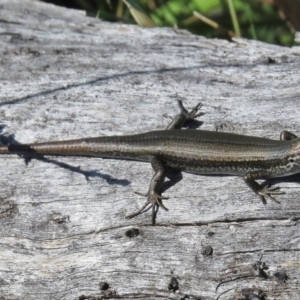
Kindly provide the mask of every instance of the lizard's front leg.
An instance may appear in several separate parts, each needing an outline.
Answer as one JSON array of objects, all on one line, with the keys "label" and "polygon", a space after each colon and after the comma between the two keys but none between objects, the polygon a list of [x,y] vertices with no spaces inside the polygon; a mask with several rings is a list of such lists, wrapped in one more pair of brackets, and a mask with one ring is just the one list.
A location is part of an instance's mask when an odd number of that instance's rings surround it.
[{"label": "lizard's front leg", "polygon": [[[245,175],[243,179],[246,183],[255,193],[259,195],[265,205],[266,203],[266,198],[271,200],[277,203],[280,203],[271,195],[275,195],[286,194],[283,192],[279,191],[279,187],[270,188],[269,186],[263,187],[254,180],[260,179],[264,179],[268,178],[270,174],[269,175],[268,171],[263,170],[259,170],[261,171],[252,172]],[[294,134],[288,131],[282,131],[280,134],[280,140],[285,141],[294,139],[299,137]]]},{"label": "lizard's front leg", "polygon": [[[168,209],[163,205],[162,200],[169,198],[161,196],[161,188],[163,184],[165,177],[165,163],[156,157],[152,157],[151,164],[154,171],[155,172],[151,180],[149,188],[147,193],[143,194],[144,193],[135,192],[136,194],[147,197],[145,204],[136,212],[126,217],[127,218],[132,218],[145,212],[152,208],[152,224],[155,224],[155,220],[157,212],[160,207],[167,211]],[[180,113],[175,116],[165,130],[180,130],[186,121],[195,119],[197,117],[202,115],[202,112],[198,113],[198,111],[201,107],[201,103],[198,104],[193,108],[189,111],[184,107],[181,100],[178,100],[178,104],[180,109]]]}]

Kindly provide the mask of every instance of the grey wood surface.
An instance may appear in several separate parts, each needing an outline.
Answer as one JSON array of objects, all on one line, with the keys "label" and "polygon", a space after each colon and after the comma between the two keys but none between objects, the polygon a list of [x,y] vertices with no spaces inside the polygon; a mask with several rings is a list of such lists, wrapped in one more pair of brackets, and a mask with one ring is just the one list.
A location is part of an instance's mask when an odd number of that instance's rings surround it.
[{"label": "grey wood surface", "polygon": [[[171,198],[164,202],[170,212],[159,211],[156,226],[151,226],[150,212],[128,221],[124,217],[138,208],[146,200],[132,192],[146,190],[152,175],[151,166],[146,163],[96,158],[62,157],[49,157],[27,161],[17,155],[0,156],[0,299],[161,299],[237,299],[298,300],[300,291],[300,188],[298,176],[275,181],[287,194],[277,197],[281,204],[269,203],[265,206],[239,177],[211,177],[188,174],[173,174],[180,182],[168,185],[164,194]],[[13,140],[20,143],[51,141],[96,136],[129,134],[164,128],[169,121],[162,114],[175,115],[178,111],[176,99],[180,97],[188,107],[202,101],[204,113],[200,129],[228,131],[277,139],[283,129],[300,134],[300,47],[287,48],[241,39],[232,41],[212,40],[167,28],[143,29],[132,25],[112,24],[88,17],[81,11],[70,10],[39,2],[26,0],[0,0],[0,126],[2,142]],[[103,291],[105,281],[110,287]]]}]

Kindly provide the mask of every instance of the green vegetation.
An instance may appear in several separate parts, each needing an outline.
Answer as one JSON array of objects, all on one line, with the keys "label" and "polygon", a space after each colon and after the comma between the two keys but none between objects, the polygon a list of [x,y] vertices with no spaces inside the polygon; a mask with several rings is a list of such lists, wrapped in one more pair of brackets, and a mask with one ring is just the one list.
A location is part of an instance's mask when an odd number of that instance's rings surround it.
[{"label": "green vegetation", "polygon": [[72,0],[83,9],[87,10],[89,14],[108,21],[120,21],[126,23],[137,23],[144,27],[163,26],[175,26],[180,29],[186,29],[196,34],[203,35],[207,37],[230,38],[235,35],[239,35],[246,38],[255,39],[271,43],[289,46],[293,45],[294,36],[284,20],[279,16],[279,11],[275,7],[271,5],[272,1],[254,0],[147,0]]}]

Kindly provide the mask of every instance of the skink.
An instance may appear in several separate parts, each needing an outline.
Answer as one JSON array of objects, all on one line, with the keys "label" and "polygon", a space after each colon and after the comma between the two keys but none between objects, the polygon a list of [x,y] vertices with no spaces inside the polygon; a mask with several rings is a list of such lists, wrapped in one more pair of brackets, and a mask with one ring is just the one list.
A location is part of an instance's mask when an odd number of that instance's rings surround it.
[{"label": "skink", "polygon": [[152,131],[139,134],[123,136],[108,136],[62,141],[16,145],[11,144],[0,146],[0,154],[36,154],[60,156],[86,156],[136,160],[150,162],[154,171],[147,194],[138,194],[147,196],[146,203],[136,212],[126,218],[132,218],[152,208],[152,221],[154,225],[157,212],[159,207],[167,210],[161,200],[168,198],[161,195],[161,187],[165,178],[165,167],[169,166],[184,171],[200,174],[233,175],[242,176],[245,182],[264,202],[268,199],[278,202],[273,196],[283,194],[278,187],[263,187],[255,181],[259,179],[265,179],[290,175],[300,172],[300,138],[289,132],[283,131],[280,136],[280,140],[275,140],[231,133],[195,130],[180,130],[186,121],[194,119],[203,114],[199,112],[200,103],[189,112],[179,100],[180,113],[173,118],[169,126],[164,130]]}]

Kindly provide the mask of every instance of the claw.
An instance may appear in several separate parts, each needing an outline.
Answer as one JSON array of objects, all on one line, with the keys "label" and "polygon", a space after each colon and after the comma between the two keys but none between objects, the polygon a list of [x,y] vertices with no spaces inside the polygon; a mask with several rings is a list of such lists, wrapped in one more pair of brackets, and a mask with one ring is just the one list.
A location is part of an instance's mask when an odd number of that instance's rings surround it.
[{"label": "claw", "polygon": [[168,211],[168,210],[163,204],[161,201],[156,201],[158,202],[154,203],[166,211]]},{"label": "claw", "polygon": [[134,191],[134,194],[136,194],[140,196],[147,197],[148,195],[148,191],[147,193],[143,193],[136,191]]},{"label": "claw", "polygon": [[204,115],[204,113],[203,112],[199,112],[198,114],[198,110],[200,110],[202,106],[202,104],[200,101],[196,106],[192,107],[190,112],[189,113],[189,119],[194,119],[200,116]]},{"label": "claw", "polygon": [[[127,216],[126,215],[126,219],[130,219],[135,217],[147,211],[153,207],[153,204],[151,203],[147,200],[145,204],[137,211]],[[147,206],[149,206],[150,204],[150,207],[147,208]]]},{"label": "claw", "polygon": [[155,224],[156,216],[156,215],[158,211],[158,207],[159,209],[158,205],[153,205],[152,208],[152,224],[154,225]]},{"label": "claw", "polygon": [[152,208],[152,224],[155,224],[156,215],[158,211],[159,207],[165,210],[166,211],[168,211],[168,209],[163,205],[162,200],[164,199],[168,199],[168,197],[162,196],[156,193],[146,193],[134,192],[134,193],[142,196],[146,196],[148,197],[145,203],[140,209],[133,213],[125,217],[128,219],[134,218],[135,217],[147,211]]},{"label": "claw", "polygon": [[170,119],[173,121],[174,117],[171,116],[166,113],[162,115],[164,116],[163,117]]},{"label": "claw", "polygon": [[280,192],[280,187],[278,187],[268,188],[270,187],[269,185],[267,186],[266,187],[270,193],[271,194],[278,195],[285,194],[285,192],[281,191]]},{"label": "claw", "polygon": [[202,106],[203,106],[201,102],[198,103],[198,104],[191,108],[191,110],[189,114],[191,115],[189,116],[194,116],[198,111],[199,110],[200,110]]},{"label": "claw", "polygon": [[273,201],[277,203],[281,203],[279,201],[275,199],[272,195],[279,195],[284,194],[286,193],[282,191],[278,191],[280,190],[280,187],[276,187],[270,188],[269,184],[268,186],[264,187],[260,192],[259,190],[259,195],[260,195],[264,204],[266,204],[266,202],[265,198],[266,198]]}]

